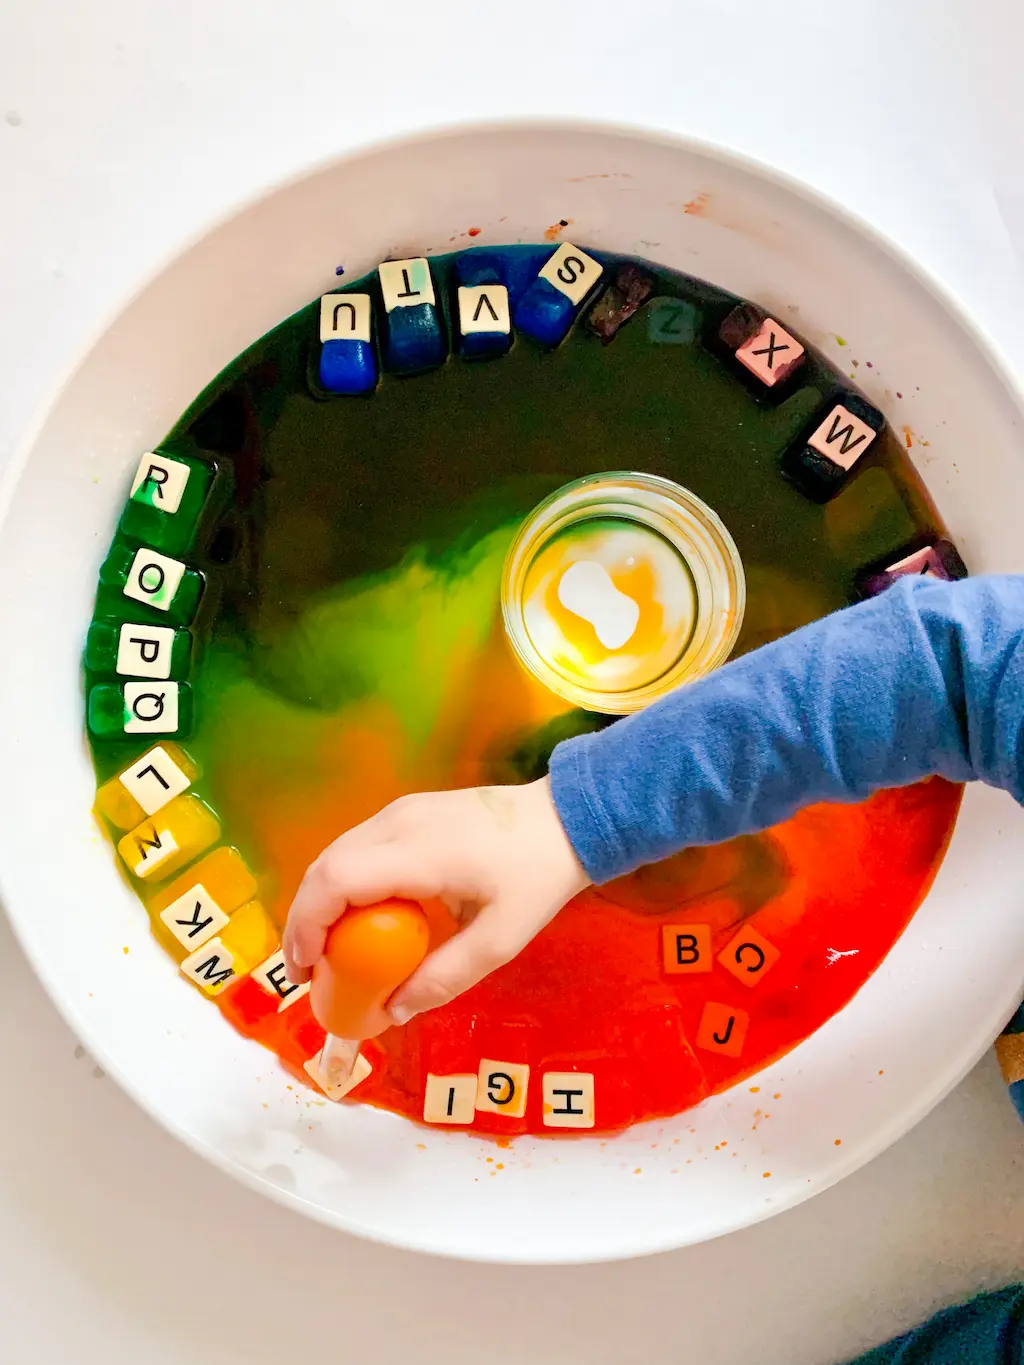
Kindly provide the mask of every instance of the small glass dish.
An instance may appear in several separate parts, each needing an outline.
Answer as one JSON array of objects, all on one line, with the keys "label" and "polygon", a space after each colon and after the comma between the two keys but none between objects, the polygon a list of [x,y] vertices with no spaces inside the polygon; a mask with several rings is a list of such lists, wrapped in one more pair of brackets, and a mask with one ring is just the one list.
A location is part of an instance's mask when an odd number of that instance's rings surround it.
[{"label": "small glass dish", "polygon": [[745,577],[735,541],[714,511],[688,490],[665,478],[634,472],[608,472],[573,481],[544,500],[524,522],[510,548],[503,569],[501,603],[506,632],[520,663],[551,691],[585,710],[622,715],[637,711],[679,685],[705,675],[729,658],[745,614]]}]

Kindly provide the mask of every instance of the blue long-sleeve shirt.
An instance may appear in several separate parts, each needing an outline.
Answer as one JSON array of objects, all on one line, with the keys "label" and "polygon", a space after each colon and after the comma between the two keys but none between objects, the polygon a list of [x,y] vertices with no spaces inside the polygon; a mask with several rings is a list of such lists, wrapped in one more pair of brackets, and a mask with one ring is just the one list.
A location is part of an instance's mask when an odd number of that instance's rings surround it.
[{"label": "blue long-sleeve shirt", "polygon": [[917,577],[904,580],[879,596],[825,618],[734,662],[598,733],[563,742],[552,753],[550,773],[555,806],[578,857],[593,881],[602,882],[691,845],[708,844],[767,828],[814,801],[859,801],[880,788],[904,785],[935,773],[957,781],[977,779],[1008,791],[1024,805],[1024,577],[982,577],[949,584]]}]

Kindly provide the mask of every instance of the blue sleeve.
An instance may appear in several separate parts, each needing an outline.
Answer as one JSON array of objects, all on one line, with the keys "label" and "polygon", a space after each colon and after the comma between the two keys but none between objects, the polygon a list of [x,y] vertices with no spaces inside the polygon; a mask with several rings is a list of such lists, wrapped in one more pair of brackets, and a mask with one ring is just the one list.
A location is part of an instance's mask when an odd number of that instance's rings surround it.
[{"label": "blue sleeve", "polygon": [[953,583],[908,578],[874,599],[840,611],[740,659],[600,732],[566,741],[554,750],[549,768],[555,804],[574,849],[592,880],[602,882],[691,845],[708,844],[767,828],[814,801],[859,801],[882,787],[902,786],[935,773],[957,781],[979,779],[1024,800],[1024,577],[982,577]]}]

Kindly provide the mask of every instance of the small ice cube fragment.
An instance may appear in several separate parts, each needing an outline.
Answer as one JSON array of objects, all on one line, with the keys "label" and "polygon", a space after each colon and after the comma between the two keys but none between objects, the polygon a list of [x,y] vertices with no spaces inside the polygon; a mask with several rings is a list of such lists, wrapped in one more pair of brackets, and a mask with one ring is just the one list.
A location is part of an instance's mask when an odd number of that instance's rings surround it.
[{"label": "small ice cube fragment", "polygon": [[580,560],[571,565],[563,574],[558,585],[558,598],[561,604],[576,615],[590,622],[601,644],[608,650],[617,650],[626,645],[634,634],[640,617],[640,607],[636,601],[616,588],[606,568],[597,561]]},{"label": "small ice cube fragment", "polygon": [[652,294],[655,287],[655,280],[649,273],[630,263],[625,263],[619,266],[614,280],[592,307],[586,321],[587,328],[600,338],[606,346]]}]

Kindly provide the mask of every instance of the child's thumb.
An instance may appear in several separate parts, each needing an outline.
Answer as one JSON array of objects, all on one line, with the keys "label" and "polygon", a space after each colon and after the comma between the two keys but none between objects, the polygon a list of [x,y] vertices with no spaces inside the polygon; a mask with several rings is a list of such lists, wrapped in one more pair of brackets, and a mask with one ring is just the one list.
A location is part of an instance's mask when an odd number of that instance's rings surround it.
[{"label": "child's thumb", "polygon": [[459,932],[426,957],[421,965],[393,996],[388,1006],[388,1012],[397,1024],[404,1024],[417,1014],[444,1005],[474,985],[513,957],[523,945],[520,941],[512,944],[496,931],[501,919],[498,905],[491,905]]}]

